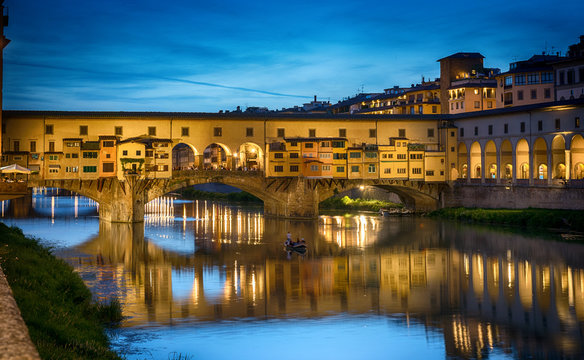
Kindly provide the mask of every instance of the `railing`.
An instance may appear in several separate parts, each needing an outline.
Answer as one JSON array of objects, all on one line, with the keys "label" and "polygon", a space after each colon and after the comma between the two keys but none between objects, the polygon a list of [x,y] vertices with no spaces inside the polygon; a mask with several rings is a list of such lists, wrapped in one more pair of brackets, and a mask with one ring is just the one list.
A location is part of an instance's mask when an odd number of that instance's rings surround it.
[{"label": "railing", "polygon": [[240,170],[227,170],[175,170],[171,173],[173,178],[180,177],[204,177],[227,176],[236,176],[259,177],[264,177],[264,172],[260,170],[250,170],[246,171]]}]

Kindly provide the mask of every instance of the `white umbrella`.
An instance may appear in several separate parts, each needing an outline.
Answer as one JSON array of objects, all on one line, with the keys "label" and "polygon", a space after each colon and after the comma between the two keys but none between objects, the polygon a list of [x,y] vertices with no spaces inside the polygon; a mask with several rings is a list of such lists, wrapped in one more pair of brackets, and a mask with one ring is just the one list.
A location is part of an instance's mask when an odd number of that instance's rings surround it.
[{"label": "white umbrella", "polygon": [[17,174],[15,173],[22,174],[31,174],[31,170],[21,166],[17,164],[13,164],[11,165],[5,166],[0,168],[0,172],[3,173],[10,173]]}]

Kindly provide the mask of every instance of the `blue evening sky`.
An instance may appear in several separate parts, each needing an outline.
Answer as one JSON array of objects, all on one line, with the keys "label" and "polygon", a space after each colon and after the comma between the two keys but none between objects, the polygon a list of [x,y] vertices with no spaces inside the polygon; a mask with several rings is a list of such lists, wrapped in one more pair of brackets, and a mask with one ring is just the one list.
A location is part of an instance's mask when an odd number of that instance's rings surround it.
[{"label": "blue evening sky", "polygon": [[4,109],[46,110],[177,111],[215,112],[221,109],[233,110],[238,106],[266,106],[271,109],[300,105],[317,95],[319,99],[336,102],[359,91],[378,92],[394,85],[404,86],[439,76],[438,59],[459,51],[480,52],[486,57],[485,66],[507,70],[509,62],[526,59],[545,50],[565,53],[568,45],[576,43],[584,32],[584,0],[555,1],[427,1],[297,1],[99,0],[4,0],[9,10],[10,22],[4,33],[12,42],[4,49]]}]

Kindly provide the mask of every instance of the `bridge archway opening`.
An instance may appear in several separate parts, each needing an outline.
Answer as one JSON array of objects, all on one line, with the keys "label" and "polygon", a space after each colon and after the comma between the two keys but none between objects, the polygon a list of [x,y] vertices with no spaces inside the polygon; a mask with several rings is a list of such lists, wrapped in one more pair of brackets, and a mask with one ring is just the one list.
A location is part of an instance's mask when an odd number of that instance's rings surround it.
[{"label": "bridge archway opening", "polygon": [[[397,204],[405,204],[404,200],[399,194],[384,187],[380,186],[371,185],[369,186],[359,186],[337,193],[330,198],[336,198],[341,199],[345,197],[345,196],[353,200],[357,199],[372,200],[379,200],[391,202]],[[324,201],[329,199],[325,199]]]},{"label": "bridge archway opening", "polygon": [[500,177],[506,179],[512,179],[513,175],[512,176],[513,167],[512,146],[510,140],[504,140],[501,145],[500,150],[500,154],[501,172]]},{"label": "bridge archway opening", "polygon": [[553,139],[552,144],[552,179],[566,179],[565,153],[565,141],[563,135],[558,135]]},{"label": "bridge archway opening", "polygon": [[225,145],[220,143],[212,143],[204,149],[203,154],[203,161],[202,166],[204,170],[229,170],[233,169],[233,158],[231,150]]},{"label": "bridge archway opening", "polygon": [[516,150],[516,164],[520,164],[516,167],[520,170],[517,176],[518,179],[529,179],[529,145],[526,139],[522,139],[517,143]]},{"label": "bridge archway opening", "polygon": [[195,147],[189,144],[185,143],[178,143],[173,147],[172,152],[172,170],[190,170],[195,169],[200,167],[199,161],[200,157]]},{"label": "bridge archway opening", "polygon": [[478,142],[474,142],[471,146],[470,153],[471,151],[470,162],[470,166],[473,171],[471,174],[471,178],[481,178],[481,147],[479,143]]},{"label": "bridge archway opening", "polygon": [[[544,180],[548,178],[547,173],[547,169],[548,165],[547,160],[547,145],[544,139],[540,137],[541,138],[537,138],[534,144],[533,155],[533,164],[536,165],[535,172],[533,175],[536,179]],[[545,167],[545,174],[542,172]]]},{"label": "bridge archway opening", "polygon": [[262,148],[258,145],[251,142],[247,142],[242,144],[239,148],[238,152],[234,153],[234,161],[235,169],[239,170],[248,171],[263,170],[264,164],[264,154]]},{"label": "bridge archway opening", "polygon": [[573,172],[571,178],[574,179],[584,179],[584,171],[583,167],[584,161],[584,139],[581,134],[576,134],[578,135],[573,136],[571,142],[570,147],[571,163],[575,165],[573,165]]},{"label": "bridge archway opening", "polygon": [[467,173],[468,163],[467,165],[468,157],[468,152],[465,143],[461,142],[458,147],[458,158],[459,170],[460,178],[465,179],[467,178]]}]

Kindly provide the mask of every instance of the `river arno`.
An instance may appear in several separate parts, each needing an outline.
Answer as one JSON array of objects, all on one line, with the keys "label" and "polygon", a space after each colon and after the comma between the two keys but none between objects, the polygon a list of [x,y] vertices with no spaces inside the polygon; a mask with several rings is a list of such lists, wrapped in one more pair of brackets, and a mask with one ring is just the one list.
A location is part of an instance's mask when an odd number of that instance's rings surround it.
[{"label": "river arno", "polygon": [[[115,350],[129,359],[167,359],[175,353],[195,359],[286,359],[489,358],[584,358],[584,244],[555,241],[553,235],[533,235],[412,217],[394,218],[371,215],[321,216],[318,221],[287,221],[264,218],[260,208],[248,208],[212,202],[163,199],[148,205],[145,223],[136,225],[99,223],[95,203],[80,196],[34,195],[32,204],[20,199],[2,203],[2,222],[21,227],[25,233],[39,238],[75,267],[100,301],[118,297],[127,320],[111,334]],[[287,231],[309,242],[307,254],[287,253],[282,246]]]}]

